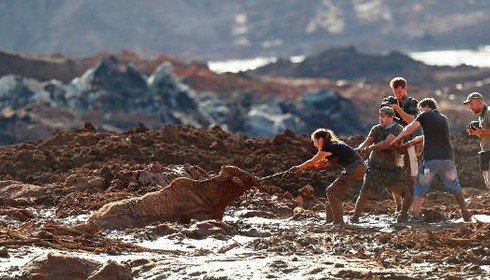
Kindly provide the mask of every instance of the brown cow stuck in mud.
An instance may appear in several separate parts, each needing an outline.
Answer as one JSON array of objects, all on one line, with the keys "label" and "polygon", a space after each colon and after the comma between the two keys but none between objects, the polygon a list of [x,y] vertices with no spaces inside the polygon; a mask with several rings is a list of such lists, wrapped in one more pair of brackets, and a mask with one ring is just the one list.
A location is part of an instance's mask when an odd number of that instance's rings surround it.
[{"label": "brown cow stuck in mud", "polygon": [[193,219],[203,220],[208,219],[222,219],[226,207],[246,191],[259,184],[259,178],[237,167],[231,166],[223,166],[218,175],[206,180],[195,180],[187,178],[178,178],[172,181],[170,185],[159,191],[149,193],[143,196],[110,203],[103,206],[89,219],[88,224],[97,226],[103,229],[120,229],[142,227],[155,222],[164,222],[168,221],[187,222]]}]

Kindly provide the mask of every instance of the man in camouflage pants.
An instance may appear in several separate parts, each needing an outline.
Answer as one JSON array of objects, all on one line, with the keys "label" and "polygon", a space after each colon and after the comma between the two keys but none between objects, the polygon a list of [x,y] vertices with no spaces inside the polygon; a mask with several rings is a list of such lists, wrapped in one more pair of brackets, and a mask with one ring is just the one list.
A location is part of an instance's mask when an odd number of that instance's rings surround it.
[{"label": "man in camouflage pants", "polygon": [[402,222],[408,219],[408,210],[412,202],[412,186],[405,183],[406,172],[401,163],[400,155],[394,148],[389,146],[392,140],[403,130],[402,126],[394,121],[395,111],[390,107],[382,107],[379,111],[379,124],[372,127],[371,131],[366,139],[357,149],[360,153],[370,153],[363,185],[359,196],[357,200],[353,217],[351,218],[351,222],[357,222],[368,201],[379,198],[386,189],[390,192],[396,204],[398,216],[396,222]]}]

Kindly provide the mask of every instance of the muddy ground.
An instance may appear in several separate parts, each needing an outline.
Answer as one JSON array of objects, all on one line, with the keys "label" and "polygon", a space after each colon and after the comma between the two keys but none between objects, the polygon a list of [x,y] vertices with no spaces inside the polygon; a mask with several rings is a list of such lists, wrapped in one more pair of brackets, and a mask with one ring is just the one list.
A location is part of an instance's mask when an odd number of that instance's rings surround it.
[{"label": "muddy ground", "polygon": [[[0,279],[28,279],[54,271],[70,258],[79,258],[69,262],[79,274],[71,275],[70,279],[112,279],[108,275],[124,275],[120,279],[239,279],[275,278],[296,279],[364,278],[411,279],[429,278],[486,279],[490,272],[490,255],[489,192],[485,189],[477,167],[477,141],[464,135],[453,135],[459,174],[470,210],[475,214],[475,223],[463,223],[450,195],[436,188],[428,197],[424,223],[395,224],[393,203],[388,200],[375,201],[359,224],[340,229],[324,223],[324,187],[333,181],[340,170],[336,168],[279,177],[249,190],[227,208],[223,220],[191,220],[187,223],[169,222],[154,223],[146,227],[116,231],[102,231],[84,226],[90,215],[107,203],[137,196],[162,189],[178,176],[202,181],[216,175],[222,165],[234,165],[260,177],[284,170],[309,158],[315,151],[308,136],[295,135],[290,130],[273,138],[251,138],[238,134],[228,134],[216,126],[207,130],[165,125],[159,130],[149,130],[142,126],[123,134],[101,133],[87,125],[82,129],[71,132],[59,132],[44,140],[3,147],[0,153]],[[352,211],[356,190],[344,204],[348,217]],[[360,136],[345,140],[354,145],[363,140]]]}]

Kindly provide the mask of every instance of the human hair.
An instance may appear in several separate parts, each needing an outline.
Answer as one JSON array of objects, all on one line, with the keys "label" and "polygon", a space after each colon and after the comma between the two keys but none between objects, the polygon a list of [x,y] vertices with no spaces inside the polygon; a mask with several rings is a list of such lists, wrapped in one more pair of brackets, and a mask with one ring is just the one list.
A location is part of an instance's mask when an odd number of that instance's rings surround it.
[{"label": "human hair", "polygon": [[423,98],[418,104],[418,106],[423,107],[429,107],[431,109],[437,109],[437,101],[433,98]]},{"label": "human hair", "polygon": [[401,77],[394,77],[389,83],[389,84],[392,89],[397,89],[395,88],[400,87],[405,88],[407,86],[407,82],[405,78]]},{"label": "human hair", "polygon": [[388,116],[393,118],[395,115],[395,110],[388,106],[384,106],[378,110],[379,114],[384,114]]},{"label": "human hair", "polygon": [[311,139],[312,141],[316,139],[322,138],[325,139],[325,142],[341,142],[341,141],[333,131],[329,129],[320,128],[316,130],[311,134]]}]

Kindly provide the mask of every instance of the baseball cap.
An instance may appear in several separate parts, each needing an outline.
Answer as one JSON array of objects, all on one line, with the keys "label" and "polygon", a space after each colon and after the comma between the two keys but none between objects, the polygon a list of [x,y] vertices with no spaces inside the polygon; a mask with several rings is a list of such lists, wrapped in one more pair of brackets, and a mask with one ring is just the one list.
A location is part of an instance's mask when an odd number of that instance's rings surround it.
[{"label": "baseball cap", "polygon": [[481,99],[483,99],[483,97],[480,93],[476,92],[473,92],[469,94],[466,99],[463,103],[463,104],[467,104],[468,103],[472,100]]},{"label": "baseball cap", "polygon": [[383,113],[389,116],[395,116],[395,111],[391,107],[385,106],[379,109],[379,113]]}]

